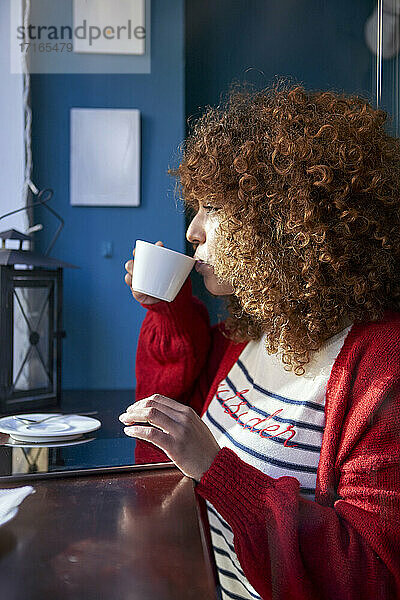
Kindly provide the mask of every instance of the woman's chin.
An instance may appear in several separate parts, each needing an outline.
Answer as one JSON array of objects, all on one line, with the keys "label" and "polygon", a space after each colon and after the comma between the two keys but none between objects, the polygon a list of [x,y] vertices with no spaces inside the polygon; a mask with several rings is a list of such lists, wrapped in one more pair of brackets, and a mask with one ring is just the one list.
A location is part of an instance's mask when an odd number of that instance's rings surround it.
[{"label": "woman's chin", "polygon": [[214,273],[204,274],[203,275],[204,284],[206,288],[212,295],[217,296],[224,296],[229,295],[233,293],[233,291],[230,285],[226,283],[220,283]]}]

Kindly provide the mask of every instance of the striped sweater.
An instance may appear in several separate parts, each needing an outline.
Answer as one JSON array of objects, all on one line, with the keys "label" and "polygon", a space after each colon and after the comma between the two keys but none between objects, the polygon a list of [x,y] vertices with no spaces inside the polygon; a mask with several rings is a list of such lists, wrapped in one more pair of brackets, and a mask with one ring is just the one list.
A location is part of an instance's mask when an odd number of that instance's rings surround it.
[{"label": "striped sweater", "polygon": [[[314,356],[304,375],[300,377],[284,370],[281,360],[275,355],[267,355],[264,335],[259,342],[249,342],[227,376],[221,382],[203,418],[220,446],[231,448],[241,459],[274,478],[285,476],[294,476],[300,482],[300,494],[305,498],[314,500],[316,479],[325,419],[325,392],[332,365],[351,327],[347,328],[330,338]],[[215,559],[223,600],[232,598],[245,599],[260,598],[245,577],[234,550],[233,531],[207,500],[208,516]]]},{"label": "striped sweater", "polygon": [[[245,461],[235,449],[225,446],[218,452],[212,464],[195,487],[197,496],[205,501],[232,531],[232,543],[238,567],[253,590],[263,599],[285,600],[344,599],[386,600],[400,598],[400,536],[398,524],[400,507],[400,314],[387,310],[382,321],[353,324],[332,366],[326,387],[324,415],[325,421],[316,476],[314,497],[305,497],[300,483],[297,477],[289,474],[273,476]],[[205,416],[218,390],[248,345],[231,343],[223,333],[223,324],[210,327],[208,314],[203,304],[192,296],[189,279],[173,303],[160,302],[148,308],[140,333],[136,359],[137,399],[160,393],[192,406],[199,415]],[[137,461],[166,459],[163,453],[145,441],[137,445]]]}]

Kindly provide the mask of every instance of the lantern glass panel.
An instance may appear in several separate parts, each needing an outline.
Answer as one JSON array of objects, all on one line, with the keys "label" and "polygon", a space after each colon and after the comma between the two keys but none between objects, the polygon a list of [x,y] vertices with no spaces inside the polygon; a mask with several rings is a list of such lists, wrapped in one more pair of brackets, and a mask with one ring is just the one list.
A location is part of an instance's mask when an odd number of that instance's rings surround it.
[{"label": "lantern glass panel", "polygon": [[50,321],[52,313],[51,301],[53,285],[50,281],[50,286],[42,287],[15,287],[13,295],[14,313],[14,339],[13,362],[13,391],[22,391],[47,388],[52,385],[52,351],[49,337],[50,331]]}]

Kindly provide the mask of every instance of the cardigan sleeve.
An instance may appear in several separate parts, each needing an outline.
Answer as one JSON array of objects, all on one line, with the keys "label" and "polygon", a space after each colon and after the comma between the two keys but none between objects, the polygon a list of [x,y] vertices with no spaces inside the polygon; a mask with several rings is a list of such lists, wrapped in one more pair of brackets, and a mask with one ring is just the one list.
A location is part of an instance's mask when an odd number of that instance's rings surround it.
[{"label": "cardigan sleeve", "polygon": [[[222,347],[225,343],[219,325],[211,327],[207,310],[204,304],[192,295],[190,278],[188,278],[175,300],[171,303],[159,302],[152,305],[143,305],[147,310],[139,335],[136,358],[136,400],[142,399],[156,393],[164,395],[184,404],[189,405],[200,415],[218,366],[218,357],[223,355]],[[143,440],[136,440],[135,459],[137,463],[152,462],[163,462],[171,460],[159,448]]]},{"label": "cardigan sleeve", "polygon": [[183,403],[188,404],[194,382],[204,368],[211,344],[211,333],[208,313],[204,304],[192,295],[190,279],[188,278],[175,300],[170,303],[162,301],[151,305],[143,305],[147,310],[139,335],[136,357],[136,400],[144,398],[155,393],[163,394]]},{"label": "cardigan sleeve", "polygon": [[398,364],[390,365],[384,378],[373,377],[386,362],[398,363],[384,355],[374,354],[374,361],[364,359],[357,362],[357,375],[352,383],[353,406],[347,411],[344,423],[339,424],[341,441],[333,466],[337,478],[334,498],[329,506],[300,497],[298,479],[288,476],[274,479],[243,461],[229,448],[222,448],[196,487],[196,493],[211,502],[233,530],[235,550],[245,575],[263,599],[286,600],[357,600],[386,600],[400,598],[400,385]]}]

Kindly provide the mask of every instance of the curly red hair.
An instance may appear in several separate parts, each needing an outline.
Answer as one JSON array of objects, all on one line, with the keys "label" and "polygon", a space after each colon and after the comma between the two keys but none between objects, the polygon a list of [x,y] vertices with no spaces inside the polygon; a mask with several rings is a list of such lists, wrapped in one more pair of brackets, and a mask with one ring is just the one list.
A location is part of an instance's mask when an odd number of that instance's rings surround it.
[{"label": "curly red hair", "polygon": [[233,83],[222,103],[216,107],[210,107],[195,121],[183,146],[183,157],[178,167],[167,171],[178,178],[178,186],[185,204],[196,211],[200,200],[215,203],[219,209],[220,222],[215,267],[216,276],[232,285],[234,293],[228,300],[227,329],[232,340],[241,341],[260,338],[265,332],[268,354],[280,352],[286,369],[302,375],[312,353],[320,349],[325,340],[339,331],[349,322],[381,319],[385,309],[400,310],[400,142],[385,131],[386,112],[372,107],[363,97],[328,91],[306,91],[301,85],[279,80],[269,87],[257,91],[249,84]]}]

